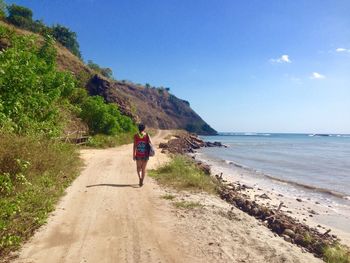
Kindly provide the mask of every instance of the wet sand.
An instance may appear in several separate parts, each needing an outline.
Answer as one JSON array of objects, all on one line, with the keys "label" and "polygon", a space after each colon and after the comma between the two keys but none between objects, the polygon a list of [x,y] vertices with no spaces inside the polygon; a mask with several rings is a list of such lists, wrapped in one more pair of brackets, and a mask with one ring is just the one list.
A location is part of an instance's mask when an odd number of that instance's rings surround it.
[{"label": "wet sand", "polygon": [[218,167],[210,161],[204,158],[200,155],[195,155],[197,159],[201,160],[211,165],[212,174],[222,174],[223,178],[228,182],[239,182],[248,186],[248,188],[244,192],[250,199],[273,208],[277,208],[282,201],[283,203],[281,210],[293,217],[306,224],[317,229],[322,233],[330,229],[332,234],[337,236],[343,244],[350,244],[350,207],[322,201],[314,197],[305,195],[303,191],[295,191],[295,193],[283,191],[286,187],[293,187],[286,184],[278,183],[284,187],[276,187],[275,183],[269,185],[269,180],[257,178],[257,175],[252,171],[233,165],[228,169]]}]

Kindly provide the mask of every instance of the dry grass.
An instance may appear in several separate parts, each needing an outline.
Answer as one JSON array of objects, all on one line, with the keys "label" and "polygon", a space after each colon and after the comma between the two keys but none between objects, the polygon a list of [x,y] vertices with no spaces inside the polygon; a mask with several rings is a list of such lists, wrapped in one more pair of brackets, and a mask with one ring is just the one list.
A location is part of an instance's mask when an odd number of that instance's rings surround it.
[{"label": "dry grass", "polygon": [[350,263],[350,252],[348,248],[342,245],[338,244],[334,245],[336,246],[330,246],[325,248],[324,251],[324,260],[329,263]]},{"label": "dry grass", "polygon": [[178,201],[180,202],[175,202],[174,205],[176,208],[188,209],[201,208],[204,206],[198,202],[186,201]]},{"label": "dry grass", "polygon": [[[74,74],[80,82],[81,85],[84,86],[94,73],[91,69],[84,64],[80,59],[73,54],[66,48],[60,44],[61,43],[56,42],[57,58],[57,65],[58,69],[64,71],[68,71]],[[38,45],[44,43],[44,38],[39,34],[34,33],[23,29],[18,28],[12,25],[2,21],[0,21],[0,25],[7,27],[14,31],[18,34],[23,35],[35,35],[38,40]]]},{"label": "dry grass", "polygon": [[162,196],[160,197],[167,200],[172,200],[176,198],[174,195],[168,194],[166,194]]},{"label": "dry grass", "polygon": [[149,173],[150,176],[156,179],[159,183],[163,185],[172,187],[179,190],[204,191],[210,193],[216,193],[217,185],[213,178],[207,175],[201,170],[197,167],[195,163],[190,159],[188,157],[179,155],[174,157],[170,162],[161,167],[156,170],[151,170]]},{"label": "dry grass", "polygon": [[0,258],[4,258],[9,252],[18,248],[22,242],[29,238],[38,227],[45,223],[48,215],[54,208],[57,201],[64,192],[65,188],[71,183],[78,174],[81,163],[78,154],[73,146],[45,139],[32,137],[24,137],[13,135],[0,134]]}]

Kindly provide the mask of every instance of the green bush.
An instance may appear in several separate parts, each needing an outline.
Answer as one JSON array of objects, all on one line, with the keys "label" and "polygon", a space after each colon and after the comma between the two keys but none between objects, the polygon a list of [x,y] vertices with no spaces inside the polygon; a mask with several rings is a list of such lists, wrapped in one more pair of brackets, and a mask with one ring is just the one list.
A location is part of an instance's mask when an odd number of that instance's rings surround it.
[{"label": "green bush", "polygon": [[33,21],[31,25],[30,30],[36,33],[44,34],[48,34],[50,33],[49,29],[44,23],[42,20],[36,20],[34,21]]},{"label": "green bush", "polygon": [[41,46],[36,45],[36,38],[32,36],[19,36],[1,26],[0,29],[0,37],[10,39],[11,47],[1,52],[0,53],[0,130],[5,129],[19,134],[30,133],[42,133],[51,136],[56,136],[60,133],[59,112],[58,101],[64,97],[68,97],[72,94],[75,87],[75,82],[74,78],[70,73],[60,72],[56,69],[56,51],[54,47],[52,38],[47,37],[44,44]]},{"label": "green bush", "polygon": [[112,79],[113,77],[113,73],[112,69],[108,68],[105,68],[101,67],[97,64],[92,61],[93,60],[88,60],[88,64],[87,65],[92,69],[96,71],[106,77]]},{"label": "green bush", "polygon": [[81,117],[87,124],[92,133],[96,134],[100,133],[110,135],[116,135],[117,133],[128,132],[135,130],[135,126],[130,118],[125,116],[121,115],[116,105],[114,104],[106,104],[101,96],[93,96],[86,99],[81,106],[82,111],[81,113]]},{"label": "green bush", "polygon": [[26,29],[31,29],[33,22],[32,18],[33,14],[32,10],[28,8],[14,4],[7,6],[8,14],[7,21],[11,23],[16,26]]},{"label": "green bush", "polygon": [[37,33],[44,34],[42,35],[48,34],[52,35],[55,39],[68,49],[75,55],[80,58],[82,57],[80,51],[76,33],[72,31],[68,28],[64,26],[58,24],[51,27],[46,26],[42,20],[33,20],[33,14],[32,10],[26,7],[21,6],[14,4],[8,6],[1,0],[0,1],[0,19],[6,16],[5,8],[7,8],[8,14],[6,20],[10,23],[18,27]]},{"label": "green bush", "polygon": [[5,18],[6,14],[6,3],[2,0],[0,0],[0,19],[1,19]]},{"label": "green bush", "polygon": [[66,27],[58,24],[53,26],[50,29],[52,36],[60,43],[68,49],[75,55],[80,58],[82,57],[79,48],[79,44],[77,40],[77,34]]}]

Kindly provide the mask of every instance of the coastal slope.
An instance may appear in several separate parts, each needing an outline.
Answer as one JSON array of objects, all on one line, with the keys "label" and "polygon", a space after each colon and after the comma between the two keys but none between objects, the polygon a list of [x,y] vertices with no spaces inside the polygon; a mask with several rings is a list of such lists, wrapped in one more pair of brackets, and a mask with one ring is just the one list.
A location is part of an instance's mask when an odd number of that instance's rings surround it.
[{"label": "coastal slope", "polygon": [[[70,72],[77,78],[81,86],[87,89],[91,95],[99,95],[105,98],[107,102],[116,104],[124,115],[130,116],[134,121],[142,121],[149,127],[164,129],[184,129],[188,131],[203,135],[214,135],[218,133],[204,121],[190,106],[189,102],[178,98],[174,95],[170,93],[168,88],[160,87],[151,87],[149,84],[145,85],[138,84],[128,81],[119,81],[103,77],[89,67],[82,61],[67,49],[58,43],[56,43],[57,55],[57,65],[58,69]],[[15,27],[0,20],[0,25],[12,29],[16,34],[25,35],[36,35],[38,45],[43,44],[43,37],[34,33]],[[8,42],[8,39],[0,38],[0,50],[4,49],[12,44]]]},{"label": "coastal slope", "polygon": [[136,121],[143,121],[147,126],[162,129],[182,129],[202,135],[214,135],[218,133],[206,123],[196,112],[191,109],[189,102],[178,98],[174,95],[164,88],[159,88],[137,85],[130,82],[120,81],[112,81],[99,75],[94,75],[86,85],[90,95],[100,95],[108,102],[117,104],[123,113],[131,117]]}]

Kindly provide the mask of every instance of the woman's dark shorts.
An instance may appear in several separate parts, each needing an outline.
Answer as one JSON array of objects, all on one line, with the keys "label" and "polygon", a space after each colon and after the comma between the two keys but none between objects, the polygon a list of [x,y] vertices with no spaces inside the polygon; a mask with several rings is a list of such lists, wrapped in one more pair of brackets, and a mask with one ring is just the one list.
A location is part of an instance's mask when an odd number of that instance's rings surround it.
[{"label": "woman's dark shorts", "polygon": [[135,157],[136,160],[147,160],[148,161],[149,160],[149,156],[144,156],[146,157]]}]

